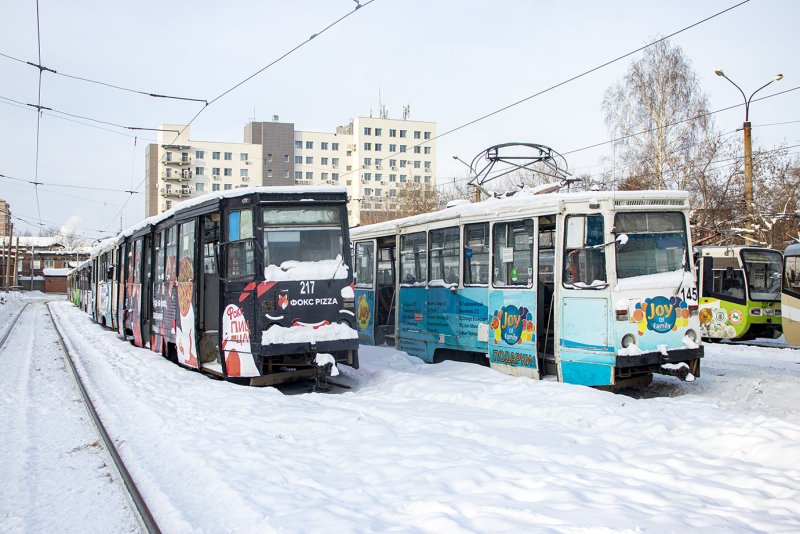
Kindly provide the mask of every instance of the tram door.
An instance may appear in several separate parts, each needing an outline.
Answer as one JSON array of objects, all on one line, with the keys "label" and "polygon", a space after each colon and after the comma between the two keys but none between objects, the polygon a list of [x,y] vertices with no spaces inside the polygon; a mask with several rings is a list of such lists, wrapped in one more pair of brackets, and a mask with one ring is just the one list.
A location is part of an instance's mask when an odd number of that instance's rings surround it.
[{"label": "tram door", "polygon": [[555,234],[556,230],[555,215],[539,217],[537,262],[536,291],[537,298],[536,313],[537,350],[539,357],[539,363],[540,373],[554,375],[558,373],[555,366],[554,331],[555,327],[553,314],[555,289],[554,283],[555,279]]},{"label": "tram door", "polygon": [[143,269],[141,279],[141,299],[140,303],[141,309],[141,318],[142,346],[149,345],[150,337],[152,312],[153,278],[151,275],[152,267],[152,236],[146,235],[143,239]]},{"label": "tram door", "polygon": [[355,310],[360,342],[372,345],[382,344],[383,340],[377,341],[377,326],[375,279],[375,251],[376,247],[374,239],[356,243],[354,252],[355,276]]},{"label": "tram door", "polygon": [[375,306],[376,314],[375,323],[375,344],[379,345],[385,342],[391,346],[395,345],[396,278],[395,267],[395,255],[396,241],[394,236],[378,239]]},{"label": "tram door", "polygon": [[200,235],[201,240],[200,245],[202,268],[201,278],[198,283],[200,293],[198,296],[199,324],[199,355],[201,364],[220,363],[219,354],[220,306],[220,280],[218,271],[217,252],[220,239],[220,213],[213,213],[201,217],[202,224]]}]

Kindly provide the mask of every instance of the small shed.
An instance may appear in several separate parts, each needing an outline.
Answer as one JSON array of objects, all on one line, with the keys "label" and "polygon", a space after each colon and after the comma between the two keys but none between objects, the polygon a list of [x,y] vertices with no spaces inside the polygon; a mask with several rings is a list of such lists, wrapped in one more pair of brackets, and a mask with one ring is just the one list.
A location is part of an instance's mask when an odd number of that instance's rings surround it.
[{"label": "small shed", "polygon": [[44,292],[49,293],[62,293],[66,294],[67,290],[67,273],[71,270],[68,268],[43,268],[44,282]]}]

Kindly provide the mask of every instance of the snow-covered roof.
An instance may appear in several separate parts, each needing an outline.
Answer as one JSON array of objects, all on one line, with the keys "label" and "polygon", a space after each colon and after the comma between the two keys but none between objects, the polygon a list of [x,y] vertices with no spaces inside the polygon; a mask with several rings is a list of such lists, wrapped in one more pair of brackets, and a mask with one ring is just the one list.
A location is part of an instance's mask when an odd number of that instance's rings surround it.
[{"label": "snow-covered roof", "polygon": [[66,276],[71,269],[69,268],[43,268],[43,276]]},{"label": "snow-covered roof", "polygon": [[568,193],[555,193],[537,194],[536,189],[522,190],[510,197],[492,198],[476,203],[459,204],[437,211],[350,229],[353,236],[391,231],[396,228],[428,223],[455,218],[490,216],[506,214],[526,208],[556,206],[561,202],[588,202],[592,200],[612,200],[616,202],[646,200],[663,200],[684,201],[688,200],[688,193],[684,191],[668,191],[664,190],[652,191],[592,191]]}]

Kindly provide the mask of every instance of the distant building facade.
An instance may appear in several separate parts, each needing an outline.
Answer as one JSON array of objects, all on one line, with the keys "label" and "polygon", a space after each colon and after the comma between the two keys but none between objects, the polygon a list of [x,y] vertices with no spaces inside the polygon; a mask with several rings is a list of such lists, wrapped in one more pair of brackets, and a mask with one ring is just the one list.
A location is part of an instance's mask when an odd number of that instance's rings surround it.
[{"label": "distant building facade", "polygon": [[[398,192],[406,187],[421,184],[436,185],[436,123],[383,117],[359,117],[332,132],[297,131],[292,123],[279,122],[277,115],[272,122],[249,122],[244,129],[244,143],[228,143],[189,140],[189,128],[182,125],[164,125],[158,135],[158,143],[149,145],[146,156],[146,216],[165,212],[181,200],[215,191],[251,186],[312,185],[328,184],[347,188],[349,195],[348,211],[351,224],[358,224],[362,213],[373,211],[385,212],[399,210]],[[173,131],[182,131],[179,136]]]},{"label": "distant building facade", "polygon": [[0,236],[8,236],[10,231],[11,225],[11,211],[9,203],[7,201],[0,199]]},{"label": "distant building facade", "polygon": [[[88,258],[90,253],[90,248],[82,245],[71,247],[65,246],[60,237],[24,237],[12,238],[12,253],[9,262],[9,270],[13,275],[7,286],[15,287],[25,290],[34,290],[56,292],[66,291],[66,272]],[[0,254],[0,273],[5,273],[5,257]],[[0,238],[0,246],[5,247],[8,238]],[[17,258],[17,249],[20,254]]]}]

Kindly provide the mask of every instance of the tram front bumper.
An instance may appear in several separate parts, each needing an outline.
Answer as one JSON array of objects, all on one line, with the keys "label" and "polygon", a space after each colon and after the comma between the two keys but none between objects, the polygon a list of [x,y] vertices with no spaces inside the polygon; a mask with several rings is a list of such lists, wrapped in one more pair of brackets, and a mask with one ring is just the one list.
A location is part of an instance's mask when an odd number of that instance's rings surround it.
[{"label": "tram front bumper", "polygon": [[635,368],[672,376],[677,376],[682,379],[686,374],[674,366],[678,364],[685,363],[688,367],[689,372],[695,377],[700,377],[700,360],[704,355],[704,347],[700,346],[696,348],[670,349],[663,351],[646,352],[634,355],[616,355],[616,367],[620,369],[628,369]]}]

